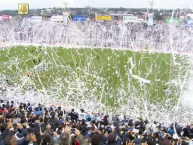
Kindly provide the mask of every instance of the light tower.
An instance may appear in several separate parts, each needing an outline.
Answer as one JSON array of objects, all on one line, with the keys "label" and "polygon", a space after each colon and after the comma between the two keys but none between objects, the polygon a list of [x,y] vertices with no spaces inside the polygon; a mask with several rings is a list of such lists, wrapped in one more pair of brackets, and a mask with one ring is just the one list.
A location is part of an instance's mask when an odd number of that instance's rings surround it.
[{"label": "light tower", "polygon": [[147,0],[148,4],[150,5],[150,9],[154,10],[153,9],[153,7],[156,2],[156,0]]},{"label": "light tower", "polygon": [[68,3],[71,1],[67,0],[64,0],[63,3],[65,11],[67,11]]},{"label": "light tower", "polygon": [[[153,7],[156,1],[157,0],[147,0],[147,1],[150,6],[150,10],[148,11],[147,9],[147,15],[146,15],[148,18],[148,25],[151,26],[153,25],[153,18],[154,12],[153,11]],[[152,9],[152,13],[151,11]],[[145,17],[145,19],[146,19],[146,18]]]}]

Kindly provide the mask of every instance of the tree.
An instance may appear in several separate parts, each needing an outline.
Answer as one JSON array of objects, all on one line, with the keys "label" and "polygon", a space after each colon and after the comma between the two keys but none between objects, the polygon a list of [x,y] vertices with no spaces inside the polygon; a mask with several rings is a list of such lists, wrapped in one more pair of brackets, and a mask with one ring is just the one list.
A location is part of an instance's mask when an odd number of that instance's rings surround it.
[{"label": "tree", "polygon": [[73,19],[73,15],[71,14],[69,14],[68,17],[69,19]]},{"label": "tree", "polygon": [[140,12],[135,13],[138,15],[145,15],[143,13],[139,11]]},{"label": "tree", "polygon": [[161,13],[155,13],[154,16],[155,20],[162,20],[163,18],[161,17],[163,16],[159,14]]},{"label": "tree", "polygon": [[78,15],[83,15],[82,11],[81,10],[77,10],[75,14]]}]

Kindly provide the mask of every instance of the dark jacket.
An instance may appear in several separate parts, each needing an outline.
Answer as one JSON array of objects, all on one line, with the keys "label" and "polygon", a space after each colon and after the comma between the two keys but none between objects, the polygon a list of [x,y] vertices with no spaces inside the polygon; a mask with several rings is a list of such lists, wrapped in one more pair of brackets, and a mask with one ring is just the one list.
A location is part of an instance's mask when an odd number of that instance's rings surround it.
[{"label": "dark jacket", "polygon": [[4,145],[4,139],[8,131],[7,129],[3,131],[1,135],[0,133],[0,145]]},{"label": "dark jacket", "polygon": [[42,133],[44,133],[45,129],[48,124],[49,123],[45,123],[41,124],[41,129]]},{"label": "dark jacket", "polygon": [[23,139],[19,140],[17,140],[17,145],[23,145],[23,144],[25,141],[27,137],[27,132],[24,128],[23,130],[22,128],[21,133],[23,135]]},{"label": "dark jacket", "polygon": [[57,127],[58,127],[60,123],[59,122],[56,118],[51,118],[50,117],[49,122],[51,126],[51,128],[54,132],[55,131]]},{"label": "dark jacket", "polygon": [[183,129],[183,133],[184,132],[183,136],[188,137],[189,137],[190,133],[190,129],[186,127],[186,128]]}]

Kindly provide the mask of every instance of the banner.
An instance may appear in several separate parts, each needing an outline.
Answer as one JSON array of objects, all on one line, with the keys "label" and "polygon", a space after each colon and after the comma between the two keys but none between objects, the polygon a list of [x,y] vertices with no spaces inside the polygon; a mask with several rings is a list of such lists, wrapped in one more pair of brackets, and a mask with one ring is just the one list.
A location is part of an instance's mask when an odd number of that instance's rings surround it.
[{"label": "banner", "polygon": [[63,24],[66,25],[67,25],[68,21],[68,13],[67,12],[63,12]]},{"label": "banner", "polygon": [[137,22],[138,18],[139,17],[131,16],[123,16],[123,21],[124,23]]},{"label": "banner", "polygon": [[74,15],[73,17],[73,21],[78,22],[82,22],[86,21],[86,16],[82,15]]},{"label": "banner", "polygon": [[112,19],[111,16],[96,16],[95,19],[98,20],[108,20],[108,21]]},{"label": "banner", "polygon": [[65,17],[62,16],[52,16],[51,19],[52,22],[63,22],[63,18]]},{"label": "banner", "polygon": [[148,13],[148,18],[153,18],[153,13]]},{"label": "banner", "polygon": [[193,20],[189,19],[187,20],[186,21],[186,25],[189,26],[193,26]]},{"label": "banner", "polygon": [[31,18],[31,22],[41,22],[42,20],[42,16],[32,16]]},{"label": "banner", "polygon": [[166,21],[167,24],[180,24],[180,18],[172,18],[174,19],[170,18],[167,18]]}]

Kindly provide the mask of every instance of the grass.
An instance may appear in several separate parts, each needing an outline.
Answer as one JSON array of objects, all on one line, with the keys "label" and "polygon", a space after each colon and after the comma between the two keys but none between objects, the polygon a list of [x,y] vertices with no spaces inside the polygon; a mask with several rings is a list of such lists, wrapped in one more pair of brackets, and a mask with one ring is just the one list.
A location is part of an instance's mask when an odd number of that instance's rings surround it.
[{"label": "grass", "polygon": [[[185,74],[189,68],[188,57],[186,56],[175,55],[174,57],[170,54],[141,52],[125,51],[120,51],[108,49],[80,49],[48,48],[42,48],[17,46],[19,47],[13,47],[0,52],[0,72],[3,77],[9,76],[9,84],[11,85],[15,83],[19,84],[24,89],[20,91],[24,91],[31,85],[33,85],[36,91],[46,92],[46,95],[62,99],[68,98],[72,101],[75,101],[75,97],[82,99],[91,99],[94,97],[96,101],[101,102],[105,105],[112,107],[116,106],[117,107],[122,104],[126,104],[130,97],[133,96],[145,99],[152,102],[155,101],[164,104],[165,100],[172,99],[174,103],[175,103],[179,96],[180,92],[181,82],[183,82]],[[138,79],[133,76],[134,75],[149,81],[151,83],[143,83]],[[28,72],[30,73],[30,78],[25,74]],[[38,72],[37,68],[41,69]],[[166,92],[163,91],[165,87]],[[39,64],[39,60],[42,62]]]}]

